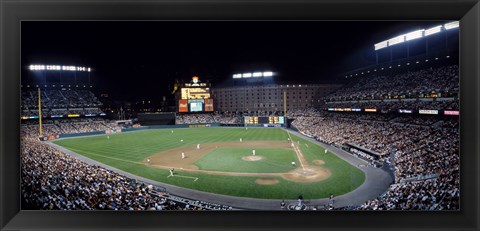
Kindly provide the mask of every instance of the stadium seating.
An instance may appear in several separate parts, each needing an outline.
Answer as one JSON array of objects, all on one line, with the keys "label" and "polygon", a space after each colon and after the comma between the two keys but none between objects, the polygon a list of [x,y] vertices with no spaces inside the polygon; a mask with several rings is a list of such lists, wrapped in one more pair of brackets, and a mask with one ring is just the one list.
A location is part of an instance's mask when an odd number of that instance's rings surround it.
[{"label": "stadium seating", "polygon": [[[102,112],[100,108],[103,104],[98,99],[91,91],[85,90],[76,90],[72,89],[66,90],[51,89],[47,90],[43,89],[41,93],[42,115],[48,117],[52,115],[81,114],[98,114]],[[22,90],[21,98],[22,102],[21,107],[22,109],[21,116],[31,116],[38,115],[38,94],[36,90]]]}]

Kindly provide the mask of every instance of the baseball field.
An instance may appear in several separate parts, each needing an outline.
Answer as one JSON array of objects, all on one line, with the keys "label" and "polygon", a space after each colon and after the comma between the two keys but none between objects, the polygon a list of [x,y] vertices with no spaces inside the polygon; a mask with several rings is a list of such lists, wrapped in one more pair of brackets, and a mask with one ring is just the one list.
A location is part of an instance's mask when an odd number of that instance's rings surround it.
[{"label": "baseball field", "polygon": [[[212,127],[210,128],[153,129],[130,132],[58,140],[53,142],[79,154],[130,173],[164,183],[207,192],[242,197],[272,199],[296,199],[300,194],[306,199],[327,198],[329,194],[340,195],[350,192],[360,186],[366,180],[363,172],[330,152],[326,153],[323,147],[278,128],[230,128]],[[170,174],[170,169],[174,169],[174,175]]]}]

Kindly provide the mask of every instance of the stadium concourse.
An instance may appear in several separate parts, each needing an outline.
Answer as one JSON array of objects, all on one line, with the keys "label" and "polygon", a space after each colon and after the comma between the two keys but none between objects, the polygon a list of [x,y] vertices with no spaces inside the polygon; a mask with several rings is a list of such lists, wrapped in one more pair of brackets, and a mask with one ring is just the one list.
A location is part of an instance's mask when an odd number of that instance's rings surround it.
[{"label": "stadium concourse", "polygon": [[[307,138],[314,140],[343,159],[357,166],[368,174],[390,175],[392,180],[384,179],[385,187],[370,187],[367,183],[347,195],[336,196],[334,200],[326,199],[310,202],[308,209],[383,210],[458,210],[460,190],[459,155],[459,117],[446,112],[459,112],[458,79],[458,65],[446,65],[441,67],[426,66],[419,70],[361,77],[323,98],[325,102],[322,107],[288,111],[286,117],[292,121],[291,127]],[[218,195],[190,197],[178,196],[183,192],[176,186],[164,192],[160,185],[99,164],[65,151],[60,151],[37,139],[38,122],[32,121],[22,123],[22,149],[21,153],[22,175],[22,196],[28,208],[37,209],[110,209],[125,210],[214,209],[233,209],[231,203],[215,204],[215,198],[222,198],[233,203],[234,198]],[[115,122],[96,117],[95,119],[71,119],[46,121],[45,135],[54,134],[80,133],[88,131],[103,131],[117,128]],[[220,123],[225,124],[241,124],[245,112],[219,112],[212,114],[184,114],[176,116],[176,124]],[[66,110],[100,110],[98,106],[87,106],[94,97],[82,97],[83,103],[64,103],[70,98],[64,95],[54,105],[45,104],[47,112],[57,105],[67,105]],[[22,95],[22,108],[24,113],[34,113],[34,94]],[[264,209],[281,209],[279,202]],[[423,115],[411,111],[423,111],[431,114]],[[135,183],[133,179],[140,179],[146,183]],[[354,194],[361,201],[352,200]],[[59,94],[53,93],[44,93],[50,96]],[[352,109],[363,109],[359,113]],[[261,111],[255,115],[263,115]],[[197,198],[209,199],[204,201]]]}]

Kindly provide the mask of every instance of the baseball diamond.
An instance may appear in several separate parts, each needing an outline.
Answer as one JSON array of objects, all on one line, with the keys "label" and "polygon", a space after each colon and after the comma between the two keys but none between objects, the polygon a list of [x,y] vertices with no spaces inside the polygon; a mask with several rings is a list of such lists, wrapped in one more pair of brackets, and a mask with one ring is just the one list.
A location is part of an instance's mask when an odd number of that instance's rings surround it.
[{"label": "baseball diamond", "polygon": [[[246,130],[242,128],[197,128],[195,129],[175,129],[174,133],[166,129],[154,129],[110,135],[110,139],[106,139],[104,135],[57,140],[52,142],[69,150],[100,162],[145,178],[168,184],[201,191],[239,197],[273,199],[295,199],[300,193],[307,199],[315,199],[326,198],[331,193],[341,195],[349,192],[359,187],[365,180],[365,174],[356,167],[334,155],[324,155],[324,148],[298,136],[292,135],[280,128],[253,128]],[[168,177],[170,168],[175,168],[175,175],[180,177]],[[289,163],[293,161],[301,163],[294,168]],[[251,149],[256,149],[256,155],[252,156]],[[183,151],[187,157],[183,159],[180,155]],[[299,140],[309,146],[298,144]],[[243,137],[243,142],[239,142],[239,137]],[[197,149],[197,144],[201,144],[201,149]],[[179,142],[182,138],[186,142]],[[146,163],[149,158],[151,163]]]}]

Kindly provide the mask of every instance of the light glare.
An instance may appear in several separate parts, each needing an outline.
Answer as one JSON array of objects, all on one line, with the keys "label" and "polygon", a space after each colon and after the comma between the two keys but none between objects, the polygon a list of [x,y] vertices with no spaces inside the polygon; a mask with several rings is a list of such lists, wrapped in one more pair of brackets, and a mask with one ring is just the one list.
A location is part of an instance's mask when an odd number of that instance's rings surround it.
[{"label": "light glare", "polygon": [[458,28],[459,26],[459,21],[453,21],[455,22],[446,23],[444,26],[446,30],[452,29],[454,28]]},{"label": "light glare", "polygon": [[263,72],[263,76],[267,77],[272,76],[273,76],[273,72]]},{"label": "light glare", "polygon": [[419,38],[423,37],[424,29],[420,30],[419,30],[412,32],[408,33],[404,36],[406,36],[406,41],[408,41]]},{"label": "light glare", "polygon": [[442,26],[438,26],[425,30],[424,35],[425,36],[427,36],[438,33],[441,31]]},{"label": "light glare", "polygon": [[262,72],[254,72],[253,75],[253,77],[261,77],[262,76]]}]

